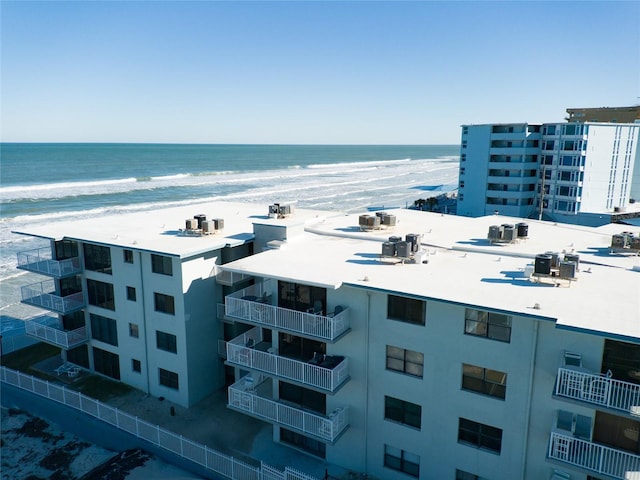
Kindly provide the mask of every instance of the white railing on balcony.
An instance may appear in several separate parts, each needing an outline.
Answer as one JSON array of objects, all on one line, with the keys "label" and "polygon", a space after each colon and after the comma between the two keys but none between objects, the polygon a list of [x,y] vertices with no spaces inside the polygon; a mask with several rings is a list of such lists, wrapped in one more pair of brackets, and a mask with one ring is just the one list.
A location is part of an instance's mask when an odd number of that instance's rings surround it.
[{"label": "white railing on balcony", "polygon": [[256,392],[258,386],[253,383],[251,376],[246,376],[228,388],[229,406],[246,412],[256,417],[290,428],[295,429],[307,435],[312,435],[325,441],[331,442],[335,441],[348,425],[348,408],[337,408],[328,416],[324,416],[286,405],[270,399],[259,396]]},{"label": "white railing on balcony", "polygon": [[569,464],[591,471],[619,479],[628,478],[626,473],[640,471],[640,456],[620,450],[584,440],[568,435],[552,432],[550,437],[548,453],[549,458]]},{"label": "white railing on balcony", "polygon": [[264,303],[271,297],[253,295],[245,290],[225,297],[225,316],[243,320],[277,329],[308,336],[328,341],[333,341],[350,328],[349,321],[349,310],[345,308],[328,315],[297,311]]},{"label": "white railing on balcony", "polygon": [[61,260],[53,260],[50,248],[43,247],[36,249],[20,252],[17,255],[17,267],[21,269],[53,277],[60,278],[80,273],[81,269],[80,261],[79,257],[77,257]]},{"label": "white railing on balcony", "polygon": [[227,361],[237,365],[249,368],[275,376],[324,390],[332,393],[349,377],[348,359],[344,359],[333,368],[327,368],[317,365],[277,355],[273,349],[266,352],[254,348],[262,339],[260,327],[255,327],[227,343]]},{"label": "white railing on balcony", "polygon": [[53,279],[21,287],[22,301],[24,303],[42,308],[62,314],[70,313],[79,309],[84,308],[85,304],[83,291],[62,297],[55,294],[55,285]]},{"label": "white railing on balcony", "polygon": [[556,395],[573,399],[625,412],[631,414],[636,414],[640,408],[640,385],[618,380],[605,376],[567,368],[559,368],[556,383]]},{"label": "white railing on balcony", "polygon": [[30,336],[62,348],[67,349],[73,348],[89,340],[86,327],[81,327],[77,329],[69,331],[62,330],[51,326],[45,325],[36,321],[25,321],[25,333]]}]

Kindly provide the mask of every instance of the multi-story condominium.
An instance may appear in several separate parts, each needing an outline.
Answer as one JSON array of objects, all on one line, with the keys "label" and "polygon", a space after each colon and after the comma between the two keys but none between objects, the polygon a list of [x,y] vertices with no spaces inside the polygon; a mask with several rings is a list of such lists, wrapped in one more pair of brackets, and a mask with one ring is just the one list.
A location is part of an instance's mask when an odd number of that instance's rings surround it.
[{"label": "multi-story condominium", "polygon": [[496,211],[501,214],[526,218],[534,218],[596,226],[612,222],[613,217],[634,208],[636,199],[640,200],[640,151],[637,147],[640,124],[602,123],[572,123],[551,124],[509,124],[465,125],[462,130],[458,204],[457,213],[464,216],[484,216]]},{"label": "multi-story condominium", "polygon": [[622,123],[633,123],[640,120],[640,105],[624,107],[606,107],[584,108],[566,108],[567,115],[566,120],[570,122],[599,122]]},{"label": "multi-story condominium", "polygon": [[[61,320],[54,332],[67,337],[82,332],[82,354],[69,344],[67,358],[92,370],[188,405],[225,384],[230,408],[273,424],[273,440],[337,465],[382,479],[621,479],[640,469],[640,229],[620,231],[620,225],[586,227],[495,215],[469,218],[402,209],[365,215],[345,215],[248,205],[197,205],[196,210],[224,218],[224,230],[206,236],[199,227],[187,234],[179,228],[194,211],[193,207],[75,222],[47,232],[47,227],[28,227],[22,233],[52,239],[51,257],[21,255],[20,268],[56,275],[53,293],[31,286],[23,290],[24,301],[51,309],[59,304],[76,311],[72,333],[66,321],[71,313],[58,310]],[[131,335],[131,324],[138,325],[137,335]],[[135,288],[135,300],[128,295],[129,287]]]}]

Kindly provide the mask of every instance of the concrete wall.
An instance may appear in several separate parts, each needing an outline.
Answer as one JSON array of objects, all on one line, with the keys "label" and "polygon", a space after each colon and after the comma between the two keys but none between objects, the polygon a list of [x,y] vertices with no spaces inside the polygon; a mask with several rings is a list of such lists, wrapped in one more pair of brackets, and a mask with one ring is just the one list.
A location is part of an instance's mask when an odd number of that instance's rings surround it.
[{"label": "concrete wall", "polygon": [[[465,173],[459,175],[459,180],[464,182],[464,188],[460,188],[457,207],[457,215],[475,217],[485,215],[485,209],[488,169],[489,153],[491,141],[491,125],[478,125],[476,126],[468,126],[468,133],[462,135],[462,141],[466,141],[466,147],[461,147],[461,156],[460,167]],[[466,155],[466,160],[462,162],[462,155]],[[463,195],[463,200],[460,200],[460,195]]]}]

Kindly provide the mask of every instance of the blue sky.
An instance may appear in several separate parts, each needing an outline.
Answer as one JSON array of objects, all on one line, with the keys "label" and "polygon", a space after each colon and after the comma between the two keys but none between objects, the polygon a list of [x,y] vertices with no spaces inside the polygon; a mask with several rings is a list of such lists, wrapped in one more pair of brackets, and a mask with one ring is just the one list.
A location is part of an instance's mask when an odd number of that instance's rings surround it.
[{"label": "blue sky", "polygon": [[555,1],[425,2],[242,2],[186,1],[164,2],[28,2],[1,1],[0,139],[6,141],[81,142],[401,144],[459,144],[460,124],[520,121],[563,121],[566,107],[625,106],[640,103],[640,2]]}]

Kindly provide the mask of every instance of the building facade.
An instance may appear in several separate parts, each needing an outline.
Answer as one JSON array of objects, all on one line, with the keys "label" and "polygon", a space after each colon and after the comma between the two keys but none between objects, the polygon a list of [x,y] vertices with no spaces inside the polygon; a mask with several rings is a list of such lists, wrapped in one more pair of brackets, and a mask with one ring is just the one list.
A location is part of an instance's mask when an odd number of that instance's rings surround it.
[{"label": "building facade", "polygon": [[606,107],[584,108],[566,108],[568,116],[566,120],[570,122],[598,122],[621,123],[633,123],[640,120],[640,105],[625,107]]},{"label": "building facade", "polygon": [[[71,262],[76,290],[65,290],[58,278],[55,296],[79,313],[71,331],[65,325],[65,312],[57,329],[67,335],[85,328],[86,353],[73,353],[78,347],[67,349],[67,359],[111,378],[117,364],[121,381],[188,406],[215,389],[227,388],[228,407],[273,425],[273,440],[336,465],[382,479],[625,479],[640,468],[640,249],[640,230],[621,232],[616,224],[598,228],[569,226],[534,220],[519,226],[517,235],[495,242],[488,233],[497,225],[508,231],[519,218],[492,215],[473,219],[400,209],[379,214],[383,222],[366,222],[361,216],[302,211],[273,217],[260,207],[211,205],[199,210],[225,212],[225,230],[212,235],[183,235],[165,227],[145,230],[123,239],[122,222],[141,225],[140,219],[118,217],[96,236],[95,224],[83,222],[45,233],[47,227],[26,229],[20,233],[50,238],[53,246],[49,272]],[[152,222],[183,223],[187,209],[162,211]],[[38,305],[31,286],[22,294],[25,302]],[[20,267],[43,272],[33,256]],[[138,324],[138,346],[129,325]],[[70,247],[63,255],[60,241]]]},{"label": "building facade", "polygon": [[524,218],[539,218],[556,221],[589,225],[599,225],[610,223],[613,215],[635,208],[635,200],[640,197],[640,152],[637,147],[640,124],[590,123],[541,124],[515,124],[465,125],[462,129],[458,206],[457,213],[464,216],[483,216],[494,212]]}]

